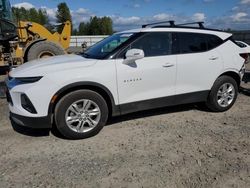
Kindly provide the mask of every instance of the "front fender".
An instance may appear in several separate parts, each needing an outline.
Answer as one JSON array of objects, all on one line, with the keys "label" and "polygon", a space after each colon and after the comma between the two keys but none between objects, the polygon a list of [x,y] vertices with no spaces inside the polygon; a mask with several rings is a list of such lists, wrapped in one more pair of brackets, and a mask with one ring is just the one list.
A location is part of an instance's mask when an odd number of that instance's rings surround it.
[{"label": "front fender", "polygon": [[48,114],[53,114],[54,112],[55,107],[58,101],[64,96],[70,92],[80,89],[89,89],[95,91],[104,97],[109,106],[109,110],[111,110],[112,114],[112,116],[115,116],[120,115],[120,110],[119,106],[115,105],[114,97],[112,93],[108,88],[101,84],[95,82],[85,81],[81,81],[83,82],[78,82],[70,84],[69,84],[65,86],[55,93],[51,99],[50,106],[49,104]]}]

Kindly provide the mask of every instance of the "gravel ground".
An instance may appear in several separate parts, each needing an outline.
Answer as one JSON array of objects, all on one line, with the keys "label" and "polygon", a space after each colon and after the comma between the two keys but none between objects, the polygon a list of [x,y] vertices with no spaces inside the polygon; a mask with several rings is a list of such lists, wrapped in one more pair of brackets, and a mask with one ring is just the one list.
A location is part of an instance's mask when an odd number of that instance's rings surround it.
[{"label": "gravel ground", "polygon": [[201,110],[194,105],[186,105],[161,109],[114,118],[97,136],[88,139],[75,141],[65,140],[47,130],[34,130],[22,128],[15,125],[11,126],[8,117],[7,103],[4,99],[0,99],[0,184],[0,188],[15,187],[91,187],[95,188],[102,187],[187,187],[237,187],[241,188],[250,187],[250,84],[245,84],[242,92],[233,108],[226,113],[212,113]]}]

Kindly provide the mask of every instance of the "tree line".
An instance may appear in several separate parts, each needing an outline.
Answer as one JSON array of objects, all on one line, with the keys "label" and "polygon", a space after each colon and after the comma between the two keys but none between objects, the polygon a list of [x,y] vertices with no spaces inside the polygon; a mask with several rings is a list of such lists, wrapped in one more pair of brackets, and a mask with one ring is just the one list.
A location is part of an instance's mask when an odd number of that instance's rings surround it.
[{"label": "tree line", "polygon": [[[68,20],[72,22],[72,16],[69,8],[65,2],[63,3],[58,4],[57,8],[56,17],[56,22],[57,22],[56,26],[53,26],[50,22],[46,9],[41,9],[43,8],[37,9],[33,8],[29,9],[13,7],[12,6],[12,11],[14,19],[15,22],[22,21],[26,21],[35,22],[40,24],[46,27],[48,30],[61,32],[64,26],[60,24]],[[99,17],[95,16],[90,18],[88,22],[81,22],[76,28],[72,28],[72,35],[109,35],[113,33],[113,26],[112,19],[109,17]]]},{"label": "tree line", "polygon": [[81,22],[79,25],[78,29],[74,29],[73,31],[73,35],[109,35],[113,33],[112,20],[110,17],[97,17],[95,16],[90,18],[89,22]]},{"label": "tree line", "polygon": [[49,25],[49,19],[47,13],[45,9],[38,9],[38,10],[34,8],[28,9],[23,8],[23,7],[20,8],[12,7],[12,12],[13,14],[14,20],[17,24],[18,21],[27,21],[36,22],[42,25]]}]

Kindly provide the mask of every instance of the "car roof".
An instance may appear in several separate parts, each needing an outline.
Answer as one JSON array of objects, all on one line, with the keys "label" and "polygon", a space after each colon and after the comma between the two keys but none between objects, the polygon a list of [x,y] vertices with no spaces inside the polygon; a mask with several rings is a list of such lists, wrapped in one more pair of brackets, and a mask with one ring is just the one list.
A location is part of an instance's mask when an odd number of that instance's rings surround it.
[{"label": "car roof", "polygon": [[119,32],[116,34],[128,33],[132,33],[149,32],[186,32],[195,33],[208,34],[215,35],[219,37],[223,40],[225,40],[232,36],[232,34],[230,33],[225,32],[217,30],[207,29],[194,28],[182,27],[157,27],[155,28],[143,28],[135,29]]}]

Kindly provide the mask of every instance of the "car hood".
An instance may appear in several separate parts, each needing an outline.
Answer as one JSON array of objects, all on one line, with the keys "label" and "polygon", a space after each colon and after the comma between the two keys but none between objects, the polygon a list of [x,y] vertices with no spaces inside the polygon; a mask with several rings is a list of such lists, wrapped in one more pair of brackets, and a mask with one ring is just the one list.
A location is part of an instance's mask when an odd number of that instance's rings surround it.
[{"label": "car hood", "polygon": [[28,77],[39,76],[43,76],[47,74],[52,73],[56,71],[67,70],[72,69],[76,69],[84,67],[88,67],[93,65],[98,61],[95,59],[87,59],[81,56],[77,55],[63,55],[61,56],[56,56],[48,58],[40,59],[31,61],[24,64],[16,68],[12,69],[11,73],[10,71],[10,76],[13,77]]}]

